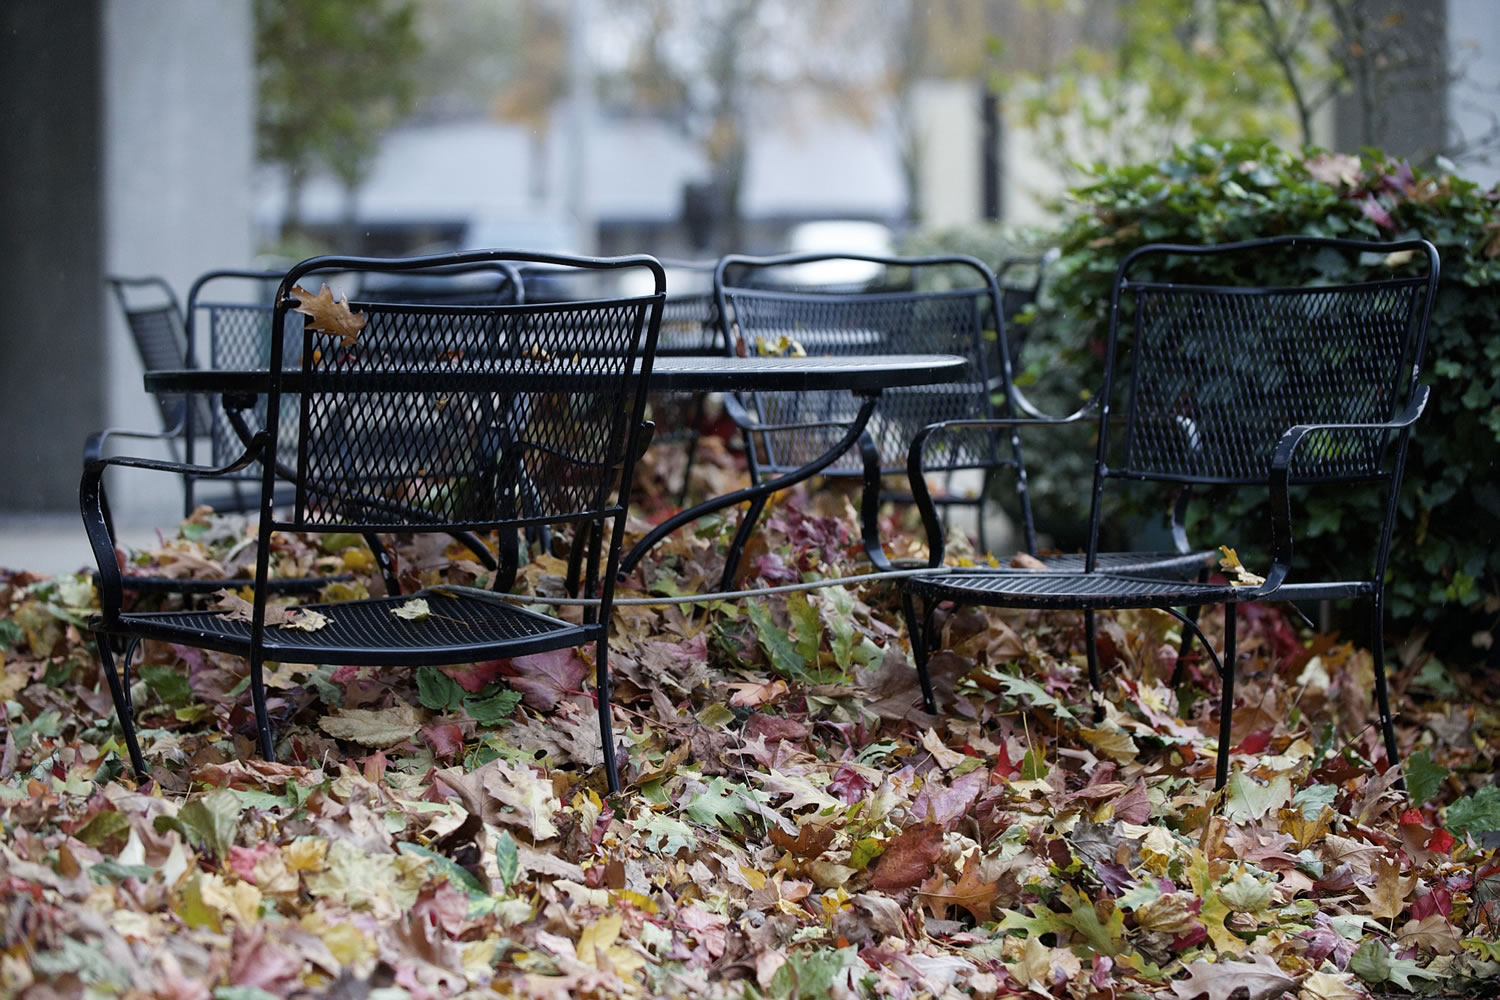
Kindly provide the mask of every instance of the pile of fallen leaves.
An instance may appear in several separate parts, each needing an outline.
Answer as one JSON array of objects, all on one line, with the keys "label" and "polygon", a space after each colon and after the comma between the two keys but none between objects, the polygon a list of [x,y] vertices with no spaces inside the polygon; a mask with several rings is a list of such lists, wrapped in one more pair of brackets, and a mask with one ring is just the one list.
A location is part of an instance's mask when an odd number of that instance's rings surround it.
[{"label": "pile of fallen leaves", "polygon": [[[151,780],[130,774],[85,623],[96,598],[89,578],[0,573],[3,737],[0,765],[0,993],[25,997],[112,996],[193,998],[518,996],[991,997],[1344,1000],[1397,993],[1492,996],[1500,980],[1500,792],[1494,782],[1500,730],[1493,680],[1404,648],[1393,681],[1404,760],[1387,768],[1374,720],[1370,654],[1334,636],[1305,634],[1272,608],[1242,607],[1232,780],[1221,796],[1211,794],[1218,688],[1205,661],[1191,662],[1181,691],[1167,687],[1180,641],[1173,619],[1153,611],[1104,616],[1099,643],[1109,672],[1097,723],[1084,668],[1077,614],[962,610],[942,620],[943,652],[933,659],[944,715],[925,715],[891,586],[839,587],[731,604],[617,608],[611,645],[626,793],[604,797],[587,648],[443,669],[278,666],[268,671],[281,764],[255,759],[243,662],[206,650],[153,646],[135,673],[135,699]],[[773,507],[746,561],[746,582],[772,584],[860,572],[855,516],[839,497],[796,495]],[[714,590],[733,515],[684,530],[650,557],[625,591],[665,596]],[[244,523],[203,513],[131,569],[200,576],[247,562]],[[353,537],[288,536],[273,559],[281,574],[347,571],[328,595],[354,598],[380,586],[369,552]],[[403,584],[486,582],[472,556],[440,537],[397,540]],[[561,593],[565,559],[534,552],[517,589],[537,596]]]}]

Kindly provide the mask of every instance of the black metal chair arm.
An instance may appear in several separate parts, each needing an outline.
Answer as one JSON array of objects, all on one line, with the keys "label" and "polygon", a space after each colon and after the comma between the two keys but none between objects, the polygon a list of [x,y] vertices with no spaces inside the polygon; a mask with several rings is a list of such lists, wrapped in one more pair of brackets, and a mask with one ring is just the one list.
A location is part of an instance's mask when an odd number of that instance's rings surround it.
[{"label": "black metal chair arm", "polygon": [[227,475],[240,471],[256,461],[260,453],[269,447],[269,436],[263,433],[257,435],[246,452],[230,465],[218,468],[124,456],[91,459],[85,462],[80,485],[80,507],[90,545],[98,567],[102,612],[106,623],[117,622],[123,603],[123,586],[121,573],[115,557],[115,545],[103,480],[104,471],[111,467],[125,467],[177,473],[189,473],[207,478]]},{"label": "black metal chair arm", "polygon": [[102,456],[105,444],[110,438],[127,438],[139,440],[171,440],[180,436],[186,419],[178,421],[172,428],[160,431],[144,431],[126,428],[110,428],[91,434],[85,442],[83,457],[85,463],[99,460]]},{"label": "black metal chair arm", "polygon": [[1285,583],[1291,564],[1293,552],[1291,524],[1290,489],[1292,483],[1291,464],[1297,450],[1311,432],[1401,431],[1412,426],[1424,410],[1431,394],[1431,387],[1424,384],[1416,386],[1406,408],[1391,421],[1372,423],[1334,423],[1297,425],[1287,430],[1281,437],[1272,456],[1269,482],[1272,529],[1272,564],[1261,592],[1269,594]]},{"label": "black metal chair arm", "polygon": [[1026,420],[1036,422],[1071,423],[1092,417],[1099,404],[1099,397],[1093,397],[1082,406],[1064,417],[1056,418],[1037,409],[1019,388],[1013,384],[1010,395],[1012,406],[1023,415]]},{"label": "black metal chair arm", "polygon": [[270,446],[270,438],[266,432],[258,432],[247,445],[246,450],[229,464],[217,467],[128,456],[119,456],[93,459],[85,462],[85,479],[91,474],[99,476],[106,467],[116,466],[193,475],[205,478],[221,477],[243,470],[260,459]]}]

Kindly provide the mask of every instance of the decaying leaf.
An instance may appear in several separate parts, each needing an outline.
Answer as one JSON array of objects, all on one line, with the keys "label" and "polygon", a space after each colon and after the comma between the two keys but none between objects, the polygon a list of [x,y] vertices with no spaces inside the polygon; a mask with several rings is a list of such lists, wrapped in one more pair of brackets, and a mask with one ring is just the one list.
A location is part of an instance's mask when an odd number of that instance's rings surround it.
[{"label": "decaying leaf", "polygon": [[347,296],[335,301],[330,287],[325,282],[316,295],[299,286],[294,287],[292,293],[300,303],[293,311],[308,316],[307,328],[313,331],[339,337],[342,347],[355,346],[368,318],[362,313],[353,312],[350,308]]},{"label": "decaying leaf", "polygon": [[[293,606],[285,606],[268,603],[265,608],[265,625],[269,627],[316,631],[329,624],[329,619],[321,613]],[[220,612],[219,617],[227,620],[249,622],[253,621],[254,604],[230,590],[222,590],[215,593],[218,600],[211,608]]]},{"label": "decaying leaf", "polygon": [[1235,549],[1221,545],[1220,550],[1223,555],[1219,562],[1220,567],[1225,573],[1229,583],[1235,587],[1256,587],[1265,584],[1265,578],[1249,571],[1240,562]]},{"label": "decaying leaf", "polygon": [[429,617],[432,613],[426,600],[421,598],[414,598],[391,610],[391,614],[404,620],[413,621],[419,621]]},{"label": "decaying leaf", "polygon": [[378,748],[390,747],[412,739],[420,729],[420,721],[413,709],[404,704],[383,710],[359,709],[343,709],[321,718],[318,724],[322,730],[335,738],[349,740],[363,746]]}]

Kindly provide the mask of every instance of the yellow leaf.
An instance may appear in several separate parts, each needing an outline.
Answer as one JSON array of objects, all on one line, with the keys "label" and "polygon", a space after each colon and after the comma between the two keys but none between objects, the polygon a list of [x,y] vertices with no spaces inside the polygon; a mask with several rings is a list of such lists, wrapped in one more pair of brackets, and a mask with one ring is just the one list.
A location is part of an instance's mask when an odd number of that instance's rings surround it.
[{"label": "yellow leaf", "polygon": [[1356,886],[1370,901],[1370,914],[1378,920],[1390,921],[1400,914],[1405,907],[1405,895],[1415,886],[1415,876],[1403,886],[1400,876],[1400,861],[1396,858],[1376,857],[1371,866],[1375,879],[1374,887],[1361,885]]},{"label": "yellow leaf", "polygon": [[1081,728],[1080,734],[1086,742],[1101,754],[1119,763],[1131,763],[1138,757],[1139,751],[1131,736],[1123,732],[1089,728]]},{"label": "yellow leaf", "polygon": [[739,866],[740,873],[753,889],[758,891],[764,889],[767,883],[767,876],[760,872],[743,866]]},{"label": "yellow leaf", "polygon": [[414,598],[407,601],[398,607],[392,609],[390,613],[399,618],[410,621],[418,621],[428,618],[431,614],[427,601],[421,598]]},{"label": "yellow leaf", "polygon": [[282,856],[288,869],[295,872],[306,871],[320,871],[325,867],[328,848],[328,840],[321,838],[301,838],[282,848]]},{"label": "yellow leaf", "polygon": [[1225,572],[1229,582],[1233,587],[1248,586],[1255,587],[1265,583],[1265,578],[1250,572],[1241,564],[1236,552],[1233,548],[1220,545],[1220,551],[1224,554],[1220,561],[1220,566]]},{"label": "yellow leaf", "polygon": [[355,344],[367,321],[363,313],[352,312],[346,296],[336,302],[329,286],[325,283],[316,295],[299,286],[293,288],[292,293],[300,303],[293,311],[312,317],[307,323],[307,330],[341,337],[341,346],[349,347]]},{"label": "yellow leaf", "polygon": [[1009,975],[1020,984],[1028,986],[1033,983],[1043,992],[1050,992],[1045,988],[1051,978],[1052,958],[1052,949],[1040,941],[1039,937],[1033,936],[1027,938],[1021,948],[1021,952],[1016,962],[1004,964]]},{"label": "yellow leaf", "polygon": [[1303,980],[1298,995],[1298,1000],[1364,1000],[1368,995],[1365,991],[1353,985],[1353,976],[1349,973],[1327,973],[1316,970]]},{"label": "yellow leaf", "polygon": [[611,914],[601,918],[593,924],[585,927],[577,942],[577,953],[580,960],[601,967],[600,958],[608,954],[608,950],[618,937],[622,924],[622,917],[618,914]]}]

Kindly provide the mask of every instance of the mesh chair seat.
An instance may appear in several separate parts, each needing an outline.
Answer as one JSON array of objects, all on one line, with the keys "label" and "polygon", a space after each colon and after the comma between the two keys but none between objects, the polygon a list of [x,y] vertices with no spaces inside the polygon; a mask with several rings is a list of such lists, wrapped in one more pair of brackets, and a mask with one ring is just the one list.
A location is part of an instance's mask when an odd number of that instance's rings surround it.
[{"label": "mesh chair seat", "polygon": [[[393,613],[414,598],[405,596],[346,602],[299,605],[298,611],[325,615],[328,624],[312,631],[288,627],[266,627],[265,659],[284,662],[355,661],[371,665],[445,663],[490,659],[500,654],[511,656],[583,643],[598,636],[600,625],[576,625],[491,599],[423,591],[432,614],[412,621]],[[209,610],[121,614],[120,621],[126,629],[147,638],[189,644],[243,656],[250,654],[251,622],[225,618],[223,612]]]},{"label": "mesh chair seat", "polygon": [[[1132,551],[1101,553],[1097,555],[1096,570],[1139,577],[1184,578],[1212,565],[1215,555],[1210,549],[1184,553],[1173,551]],[[1083,573],[1087,557],[1082,552],[1038,556],[1046,568],[1028,572]]]},{"label": "mesh chair seat", "polygon": [[993,604],[1003,600],[1003,606],[1021,608],[1115,609],[1172,606],[1198,606],[1237,601],[1239,592],[1250,592],[1254,588],[1235,588],[1225,584],[1200,583],[1160,577],[1149,577],[1107,572],[1091,573],[1000,569],[984,571],[958,570],[909,578],[905,587],[927,599],[957,601],[975,604]]}]

